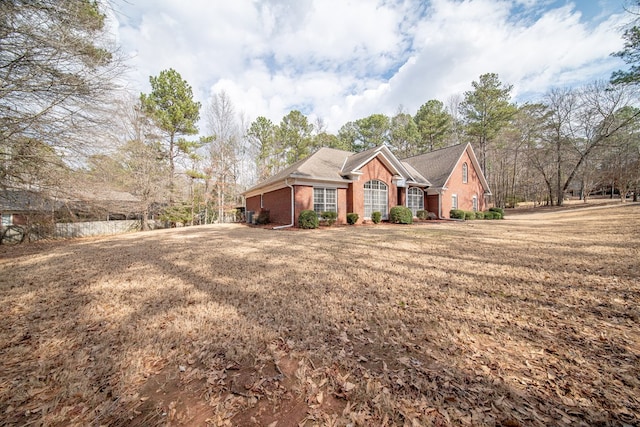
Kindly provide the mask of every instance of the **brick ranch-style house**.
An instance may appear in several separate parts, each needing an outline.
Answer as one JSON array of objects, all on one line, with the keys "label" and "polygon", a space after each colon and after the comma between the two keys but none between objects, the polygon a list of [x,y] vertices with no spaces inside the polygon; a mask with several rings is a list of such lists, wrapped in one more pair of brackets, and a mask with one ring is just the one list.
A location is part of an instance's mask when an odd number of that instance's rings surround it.
[{"label": "brick ranch-style house", "polygon": [[435,213],[440,218],[449,218],[449,212],[453,209],[460,209],[470,211],[483,211],[489,208],[487,200],[491,193],[488,183],[482,171],[471,144],[459,144],[402,160],[411,166],[428,178],[432,185],[426,191],[425,209]]},{"label": "brick ranch-style house", "polygon": [[486,206],[485,196],[490,195],[490,191],[471,146],[467,144],[450,147],[400,161],[386,145],[357,153],[323,147],[307,158],[299,161],[244,192],[246,211],[256,214],[264,210],[269,212],[270,222],[297,226],[300,213],[304,210],[314,210],[319,213],[326,211],[337,212],[337,223],[345,224],[347,213],[358,213],[360,222],[369,220],[373,212],[380,211],[383,219],[387,219],[391,208],[398,205],[406,206],[416,215],[418,210],[428,210],[440,218],[449,218],[449,209],[484,210]]}]

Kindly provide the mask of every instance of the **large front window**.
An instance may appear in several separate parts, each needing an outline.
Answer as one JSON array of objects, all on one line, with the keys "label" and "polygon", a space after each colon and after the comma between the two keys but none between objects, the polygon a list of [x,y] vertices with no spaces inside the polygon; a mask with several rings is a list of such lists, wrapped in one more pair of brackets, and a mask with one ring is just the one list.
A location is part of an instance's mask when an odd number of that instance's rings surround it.
[{"label": "large front window", "polygon": [[388,219],[388,187],[384,182],[377,180],[372,180],[364,183],[364,206],[365,210],[364,217],[370,220],[372,212],[380,212],[382,215],[382,219]]},{"label": "large front window", "polygon": [[334,188],[314,188],[314,211],[319,214],[323,212],[337,212],[337,190]]},{"label": "large front window", "polygon": [[417,211],[424,209],[424,193],[421,189],[416,187],[413,187],[408,189],[407,196],[407,206],[412,212],[414,217],[418,216],[417,215]]}]

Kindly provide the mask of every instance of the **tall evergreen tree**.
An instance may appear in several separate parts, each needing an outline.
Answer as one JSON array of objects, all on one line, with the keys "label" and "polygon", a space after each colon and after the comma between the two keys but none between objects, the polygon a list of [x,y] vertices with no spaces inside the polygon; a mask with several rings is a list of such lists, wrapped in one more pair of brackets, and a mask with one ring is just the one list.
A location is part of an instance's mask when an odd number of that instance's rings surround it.
[{"label": "tall evergreen tree", "polygon": [[493,73],[480,75],[479,81],[472,83],[473,90],[465,92],[463,102],[460,106],[461,113],[465,120],[466,134],[472,138],[479,148],[480,165],[485,176],[489,176],[487,153],[489,146],[500,130],[507,125],[517,110],[510,102],[511,85],[504,85],[500,82],[497,74]]},{"label": "tall evergreen tree", "polygon": [[429,100],[419,108],[414,118],[420,137],[419,141],[418,154],[423,153],[444,147],[446,139],[451,129],[452,123],[451,115],[447,111],[441,101],[435,100]]},{"label": "tall evergreen tree", "polygon": [[167,139],[167,155],[169,160],[170,178],[170,193],[172,197],[175,189],[175,160],[181,154],[187,154],[194,149],[194,145],[178,139],[181,135],[193,135],[199,133],[196,124],[199,119],[201,104],[193,100],[192,88],[180,75],[177,71],[170,69],[161,71],[157,77],[151,76],[150,81],[152,91],[148,94],[140,94],[140,100],[145,112],[154,120],[156,124],[164,133]]},{"label": "tall evergreen tree", "polygon": [[401,158],[404,158],[419,154],[418,148],[419,132],[416,124],[410,114],[401,112],[399,112],[391,119],[390,140],[390,144],[396,155]]},{"label": "tall evergreen tree", "polygon": [[285,155],[287,166],[306,157],[310,154],[312,139],[313,126],[308,122],[307,117],[297,110],[292,110],[284,117],[276,130],[276,137],[283,148]]},{"label": "tall evergreen tree", "polygon": [[622,50],[611,54],[622,59],[631,67],[627,70],[619,70],[613,73],[611,77],[611,83],[616,84],[632,84],[636,85],[640,83],[640,29],[638,25],[640,18],[640,0],[635,0],[635,4],[627,11],[635,17],[630,27],[625,30],[622,36],[625,42]]}]

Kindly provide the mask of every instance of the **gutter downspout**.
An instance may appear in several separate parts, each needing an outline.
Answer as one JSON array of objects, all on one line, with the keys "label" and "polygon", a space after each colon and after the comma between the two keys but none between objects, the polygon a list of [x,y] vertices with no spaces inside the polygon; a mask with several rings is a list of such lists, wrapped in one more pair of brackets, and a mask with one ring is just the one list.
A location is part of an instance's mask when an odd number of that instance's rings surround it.
[{"label": "gutter downspout", "polygon": [[442,215],[442,193],[443,189],[439,189],[438,192],[438,218],[439,220],[452,221],[462,221],[460,220],[448,218],[444,218]]},{"label": "gutter downspout", "polygon": [[273,230],[288,228],[292,227],[294,226],[295,204],[295,191],[293,186],[289,184],[287,179],[285,179],[285,185],[289,187],[291,190],[291,223],[286,225],[281,226],[273,227]]}]

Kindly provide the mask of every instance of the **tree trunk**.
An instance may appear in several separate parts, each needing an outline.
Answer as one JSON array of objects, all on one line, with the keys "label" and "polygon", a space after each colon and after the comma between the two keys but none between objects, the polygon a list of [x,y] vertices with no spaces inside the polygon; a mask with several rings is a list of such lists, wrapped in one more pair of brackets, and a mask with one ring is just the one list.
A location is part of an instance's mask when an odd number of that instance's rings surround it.
[{"label": "tree trunk", "polygon": [[[556,147],[557,161],[557,172],[556,170],[557,178],[556,201],[557,206],[562,206],[563,204],[562,176],[562,159],[560,138],[559,136]],[[553,199],[552,197],[551,202],[553,206]]]},{"label": "tree trunk", "polygon": [[170,168],[169,187],[169,204],[173,204],[174,200],[174,177],[175,173],[174,154],[175,145],[174,141],[175,135],[173,132],[170,136],[169,147],[169,164]]}]

